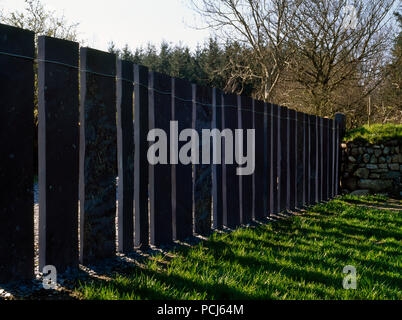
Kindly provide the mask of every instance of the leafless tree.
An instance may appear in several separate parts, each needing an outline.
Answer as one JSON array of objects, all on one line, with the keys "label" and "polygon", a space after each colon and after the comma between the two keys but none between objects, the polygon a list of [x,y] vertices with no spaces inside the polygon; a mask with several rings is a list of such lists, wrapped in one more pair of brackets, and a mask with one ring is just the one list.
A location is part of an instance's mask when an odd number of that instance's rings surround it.
[{"label": "leafless tree", "polygon": [[58,15],[54,12],[46,9],[40,0],[25,0],[26,6],[25,11],[0,12],[0,22],[17,27],[33,31],[37,35],[44,35],[68,40],[75,41],[77,40],[77,31],[78,23],[68,23],[64,15]]},{"label": "leafless tree", "polygon": [[[288,65],[288,61],[292,53],[287,46],[289,36],[296,31],[297,25],[294,21],[301,1],[283,0],[190,0],[195,11],[203,17],[207,27],[215,30],[217,36],[225,42],[229,41],[239,43],[242,49],[239,55],[231,56],[224,72],[228,73],[227,90],[236,91],[236,87],[239,82],[243,85],[247,82],[254,82],[258,84],[256,95],[260,99],[271,100],[276,86],[280,79],[283,71]],[[243,92],[240,87],[239,93]]]},{"label": "leafless tree", "polygon": [[[297,80],[305,89],[308,93],[308,98],[313,106],[317,115],[333,115],[334,112],[344,110],[346,106],[352,108],[373,91],[382,80],[381,75],[381,68],[386,51],[390,48],[391,40],[389,26],[394,0],[372,0],[368,1],[358,0],[353,1],[341,0],[308,0],[302,2],[298,9],[295,21],[299,31],[291,34],[291,40],[296,51],[291,65]],[[333,101],[352,86],[356,86],[363,90],[355,90],[353,99],[342,103],[337,103]]]},{"label": "leafless tree", "polygon": [[385,64],[392,39],[391,21],[395,0],[250,0],[191,0],[192,6],[203,18],[206,27],[211,29],[225,42],[239,43],[239,47],[227,59],[227,65],[219,70],[225,77],[228,91],[242,93],[245,84],[254,86],[256,97],[271,101],[320,115],[331,116],[336,112],[343,112],[355,119],[363,116],[367,118],[367,109],[365,101],[374,91],[383,80],[382,68]]}]

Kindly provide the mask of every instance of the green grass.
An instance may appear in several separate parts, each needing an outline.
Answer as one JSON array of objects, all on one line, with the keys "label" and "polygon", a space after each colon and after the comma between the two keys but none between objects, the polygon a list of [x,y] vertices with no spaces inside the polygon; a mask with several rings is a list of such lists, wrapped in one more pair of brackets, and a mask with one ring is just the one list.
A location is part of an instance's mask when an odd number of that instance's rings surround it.
[{"label": "green grass", "polygon": [[[368,204],[373,205],[382,203],[387,197],[376,196],[358,197],[346,196],[325,204],[318,205],[302,215],[256,227],[239,229],[232,233],[211,236],[209,240],[190,248],[181,248],[165,256],[160,255],[146,261],[144,266],[130,268],[108,280],[96,280],[83,283],[77,287],[75,295],[83,299],[246,299],[401,299],[402,280],[401,276],[402,248],[401,212],[366,208],[360,205]],[[357,290],[345,290],[342,285],[343,269],[346,265],[354,265],[357,270]]]},{"label": "green grass", "polygon": [[347,132],[344,140],[348,142],[351,141],[360,140],[374,144],[395,139],[401,142],[402,140],[402,124],[374,124],[369,126],[367,125],[351,130]]}]

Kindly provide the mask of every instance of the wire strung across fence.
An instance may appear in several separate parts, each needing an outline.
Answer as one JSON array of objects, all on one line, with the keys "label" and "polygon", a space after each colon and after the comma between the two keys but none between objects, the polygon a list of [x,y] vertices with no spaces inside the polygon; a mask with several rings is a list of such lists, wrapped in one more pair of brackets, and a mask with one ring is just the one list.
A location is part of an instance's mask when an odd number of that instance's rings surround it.
[{"label": "wire strung across fence", "polygon": [[[0,186],[3,191],[0,195],[0,283],[18,279],[33,278],[34,262],[33,199],[32,185],[35,171],[33,167],[35,83],[34,63],[38,64],[37,85],[39,125],[38,131],[39,177],[39,266],[54,265],[59,272],[116,255],[116,237],[119,251],[128,253],[138,247],[146,248],[150,245],[164,245],[199,234],[207,236],[215,229],[236,228],[253,220],[263,221],[272,214],[307,206],[335,197],[338,193],[340,142],[342,138],[342,122],[322,118],[246,97],[226,94],[217,89],[195,85],[186,80],[172,78],[127,61],[117,60],[115,55],[88,48],[79,48],[78,43],[47,37],[39,37],[36,59],[34,33],[0,24],[0,118],[3,122],[0,144]],[[180,131],[189,127],[200,133],[205,129],[255,129],[256,142],[254,174],[242,177],[236,174],[237,165],[224,162],[220,164],[148,164],[148,132],[156,127],[169,132],[171,121],[177,121]],[[118,207],[116,207],[116,176],[118,176]],[[242,146],[247,151],[247,141]],[[185,141],[178,141],[180,148]],[[116,236],[116,214],[118,222]]]},{"label": "wire strung across fence", "polygon": [[[182,99],[183,98],[173,95],[172,96],[172,92],[165,92],[151,88],[142,84],[128,79],[116,77],[115,75],[99,73],[88,70],[84,70],[79,68],[79,67],[55,61],[49,60],[38,59],[33,57],[29,57],[13,54],[2,52],[0,52],[0,55],[4,55],[31,60],[35,62],[41,62],[54,64],[64,66],[68,68],[76,69],[82,72],[88,73],[101,76],[113,78],[119,81],[119,80],[131,83],[135,86],[135,85],[139,85],[149,90],[153,90],[158,93],[166,95],[170,95],[175,98],[184,102],[190,102],[195,103],[198,105],[213,107],[213,105],[204,103],[198,101]],[[254,110],[239,108],[239,106],[233,105],[221,104],[223,105],[216,105],[217,108],[223,108],[228,107],[243,111],[255,113],[257,114],[268,115],[267,113],[263,112],[258,112]],[[301,121],[299,119],[286,117],[282,119],[294,121]],[[271,116],[275,118],[281,119],[283,118],[272,115]],[[330,130],[336,130],[336,128],[330,128]],[[306,123],[304,120],[300,122]],[[323,126],[322,124],[317,126]]]}]

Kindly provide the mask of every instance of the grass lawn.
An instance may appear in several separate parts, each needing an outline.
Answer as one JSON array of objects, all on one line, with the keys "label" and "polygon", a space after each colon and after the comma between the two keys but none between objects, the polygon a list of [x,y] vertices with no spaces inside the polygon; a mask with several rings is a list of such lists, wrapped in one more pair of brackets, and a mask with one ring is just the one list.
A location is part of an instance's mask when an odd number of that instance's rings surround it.
[{"label": "grass lawn", "polygon": [[395,139],[402,143],[402,124],[374,124],[369,126],[367,125],[348,131],[345,136],[344,141],[349,141],[360,140],[374,144]]},{"label": "grass lawn", "polygon": [[[115,275],[108,279],[88,281],[79,285],[73,295],[82,299],[260,299],[402,299],[402,211],[390,210],[376,208],[388,199],[380,196],[355,197],[346,196],[325,204],[318,205],[303,214],[264,225],[245,229],[239,229],[232,233],[213,235],[208,240],[193,247],[182,247],[166,255],[160,255],[146,261],[144,265],[135,266]],[[354,265],[357,270],[357,290],[344,290],[342,284],[343,268],[348,265]]]}]

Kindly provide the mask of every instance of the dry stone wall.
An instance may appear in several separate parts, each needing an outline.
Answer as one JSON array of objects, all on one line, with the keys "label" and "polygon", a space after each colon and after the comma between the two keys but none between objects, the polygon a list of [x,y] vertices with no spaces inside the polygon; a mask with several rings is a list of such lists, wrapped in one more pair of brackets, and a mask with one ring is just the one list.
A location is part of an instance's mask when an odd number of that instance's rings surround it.
[{"label": "dry stone wall", "polygon": [[402,142],[397,140],[391,140],[377,144],[372,144],[361,141],[355,141],[342,144],[342,170],[341,185],[344,193],[351,193],[355,195],[359,195],[371,193],[387,193],[394,196],[402,197],[402,186],[401,182],[402,170]]}]

